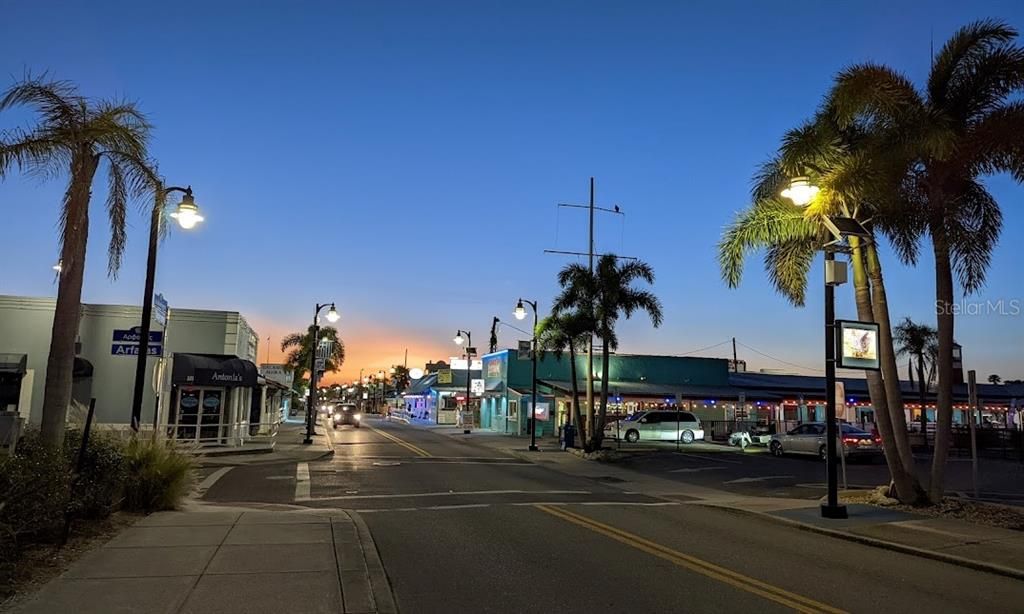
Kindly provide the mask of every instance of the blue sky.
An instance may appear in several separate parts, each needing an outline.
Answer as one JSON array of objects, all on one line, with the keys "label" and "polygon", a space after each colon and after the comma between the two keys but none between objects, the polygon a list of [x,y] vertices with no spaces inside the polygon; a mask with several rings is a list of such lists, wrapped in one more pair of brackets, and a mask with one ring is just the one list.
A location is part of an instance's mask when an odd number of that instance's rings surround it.
[{"label": "blue sky", "polygon": [[[5,23],[0,52],[4,88],[28,69],[75,81],[88,96],[135,99],[156,125],[151,149],[169,183],[191,183],[208,221],[196,233],[175,232],[161,247],[157,288],[176,306],[241,310],[275,346],[282,333],[306,326],[315,300],[337,300],[350,356],[345,372],[400,362],[407,346],[411,362],[454,354],[450,339],[455,328],[470,328],[484,345],[492,315],[508,318],[519,295],[551,305],[557,269],[571,259],[542,253],[545,248],[585,249],[585,214],[554,207],[557,202],[586,202],[588,177],[597,176],[599,204],[620,204],[627,216],[599,218],[598,248],[640,257],[654,266],[667,318],[657,332],[642,318],[621,326],[621,351],[681,354],[735,337],[742,343],[783,361],[815,368],[821,363],[821,292],[811,291],[807,307],[795,310],[772,292],[755,257],[738,291],[723,286],[715,259],[715,242],[734,212],[746,205],[752,171],[776,146],[781,134],[811,114],[838,68],[867,59],[892,64],[920,83],[928,69],[930,37],[939,46],[959,25],[992,16],[1024,28],[1024,6],[1017,2],[287,2],[74,3],[6,0],[0,9]],[[0,244],[9,259],[0,274],[0,294],[53,295],[57,213],[63,185],[11,177],[0,185]],[[146,236],[144,215],[133,211],[125,265],[115,282],[106,277],[101,183],[97,184],[84,297],[87,302],[138,303],[141,294]],[[968,369],[1023,377],[1024,315],[961,317],[957,330]],[[1023,189],[1002,177],[990,182],[1005,212],[1005,229],[986,288],[975,300],[1024,300],[1016,238],[1024,229]],[[929,258],[910,270],[889,257],[886,262],[893,318],[932,319],[933,281]],[[786,368],[786,364],[740,348],[751,367]],[[838,313],[853,317],[852,290],[839,290]],[[23,124],[29,116],[5,111],[0,128]],[[514,345],[517,334],[507,330],[501,341]],[[726,356],[727,344],[705,353]]]}]

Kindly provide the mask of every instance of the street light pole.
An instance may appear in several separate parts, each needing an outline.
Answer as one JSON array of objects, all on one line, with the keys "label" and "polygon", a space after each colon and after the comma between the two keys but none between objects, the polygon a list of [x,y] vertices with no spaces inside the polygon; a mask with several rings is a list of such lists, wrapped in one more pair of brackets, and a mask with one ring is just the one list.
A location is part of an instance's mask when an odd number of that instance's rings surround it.
[{"label": "street light pole", "polygon": [[826,503],[821,506],[822,518],[839,519],[847,518],[846,507],[838,503],[837,443],[838,435],[835,392],[836,388],[836,365],[835,286],[828,278],[828,272],[836,256],[832,249],[826,247],[825,254],[825,332],[826,412],[827,496]]},{"label": "street light pole", "polygon": [[317,353],[319,345],[319,313],[325,307],[331,306],[326,318],[332,323],[337,321],[339,317],[333,302],[323,304],[317,303],[313,317],[311,346],[309,401],[307,405],[306,435],[303,444],[313,444],[314,426],[317,409]]},{"label": "street light pole", "polygon": [[533,332],[531,341],[532,347],[531,355],[532,365],[532,391],[531,414],[528,422],[531,436],[530,451],[539,451],[536,442],[537,388],[537,355],[538,351],[537,340],[538,316],[538,305],[536,301],[531,301],[520,298],[514,313],[517,319],[521,319],[525,318],[525,312],[524,303],[530,305],[534,314],[534,321]]},{"label": "street light pole", "polygon": [[162,189],[162,193],[152,210],[149,236],[147,262],[137,359],[136,365],[130,423],[132,430],[136,433],[140,430],[142,404],[149,347],[157,254],[159,239],[159,230],[162,218],[164,200],[169,193],[180,191],[183,195],[176,212],[171,214],[183,229],[190,229],[203,220],[194,201],[190,185],[184,188],[173,186]]},{"label": "street light pole", "polygon": [[[463,412],[463,418],[464,434],[470,434],[472,429],[466,426],[465,415],[471,412],[470,398],[471,400],[471,370],[472,358],[471,351],[473,347],[471,339],[471,332],[458,329],[454,342],[458,345],[462,345],[464,341],[466,345],[467,372],[466,395]],[[465,334],[465,340],[461,336]]]}]

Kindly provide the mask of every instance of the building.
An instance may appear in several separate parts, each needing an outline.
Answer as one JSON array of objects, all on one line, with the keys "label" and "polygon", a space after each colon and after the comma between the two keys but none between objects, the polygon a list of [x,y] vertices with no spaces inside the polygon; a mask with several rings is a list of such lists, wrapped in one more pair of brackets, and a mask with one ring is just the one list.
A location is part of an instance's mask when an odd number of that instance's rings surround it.
[{"label": "building", "polygon": [[[238,312],[183,309],[170,309],[165,320],[152,322],[149,367],[146,371],[143,402],[142,421],[145,428],[158,428],[173,438],[201,445],[237,445],[270,431],[281,408],[272,392],[267,402],[267,387],[276,390],[284,386],[270,383],[258,374],[254,361],[258,352],[258,336]],[[81,421],[91,398],[96,398],[96,423],[107,428],[129,428],[141,309],[135,306],[82,304],[69,421]],[[46,369],[55,299],[0,295],[0,370],[7,372],[1,381],[2,403],[15,408],[31,425],[40,422]]]}]

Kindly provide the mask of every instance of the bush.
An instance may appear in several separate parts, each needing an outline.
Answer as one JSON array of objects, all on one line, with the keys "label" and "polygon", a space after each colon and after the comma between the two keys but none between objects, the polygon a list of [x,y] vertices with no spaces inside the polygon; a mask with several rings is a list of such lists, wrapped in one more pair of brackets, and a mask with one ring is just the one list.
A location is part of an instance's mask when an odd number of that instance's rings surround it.
[{"label": "bush", "polygon": [[[70,511],[76,518],[105,518],[115,509],[121,498],[126,469],[124,444],[109,433],[94,430],[90,435],[89,443],[84,456],[81,471],[74,483]],[[76,467],[81,440],[81,432],[76,430],[68,432],[65,438],[65,454],[71,467]]]},{"label": "bush", "polygon": [[188,493],[193,483],[193,461],[191,457],[183,454],[165,442],[143,441],[136,440],[129,443],[125,449],[126,469],[123,509],[148,513],[175,508]]}]

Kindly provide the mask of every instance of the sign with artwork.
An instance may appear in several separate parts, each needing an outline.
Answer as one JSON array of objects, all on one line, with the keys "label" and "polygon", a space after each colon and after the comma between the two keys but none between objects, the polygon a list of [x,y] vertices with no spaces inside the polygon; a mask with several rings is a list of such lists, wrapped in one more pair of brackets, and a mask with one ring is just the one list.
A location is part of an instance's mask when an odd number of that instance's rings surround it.
[{"label": "sign with artwork", "polygon": [[837,350],[838,358],[837,366],[841,368],[871,370],[880,370],[879,345],[879,329],[878,324],[871,322],[837,320],[835,324],[837,332],[838,346]]},{"label": "sign with artwork", "polygon": [[541,421],[548,421],[550,418],[550,404],[547,402],[538,402],[535,407],[534,414],[536,420]]},{"label": "sign with artwork", "polygon": [[447,369],[437,371],[437,384],[452,384],[452,370]]}]

